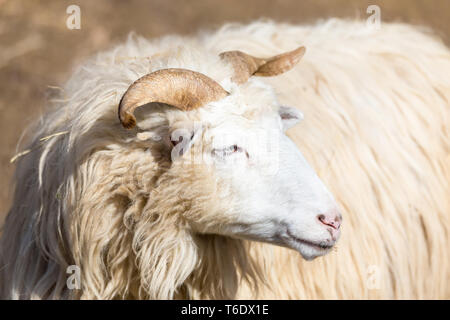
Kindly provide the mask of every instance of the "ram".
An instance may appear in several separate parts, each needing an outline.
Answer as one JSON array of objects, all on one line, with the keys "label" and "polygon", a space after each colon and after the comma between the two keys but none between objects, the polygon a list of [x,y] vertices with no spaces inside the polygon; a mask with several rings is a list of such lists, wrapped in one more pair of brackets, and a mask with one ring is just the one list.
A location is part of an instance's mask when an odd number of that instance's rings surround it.
[{"label": "ram", "polygon": [[[33,128],[33,136],[22,156],[17,159],[14,200],[5,222],[0,243],[0,290],[2,298],[73,299],[259,298],[450,298],[450,128],[450,51],[430,33],[408,25],[384,23],[378,31],[368,28],[363,22],[332,20],[309,26],[295,26],[261,21],[246,25],[227,25],[215,32],[188,37],[170,36],[151,41],[131,35],[126,43],[94,57],[76,70],[63,89],[62,96]],[[72,269],[81,275],[74,284],[68,280]]]}]

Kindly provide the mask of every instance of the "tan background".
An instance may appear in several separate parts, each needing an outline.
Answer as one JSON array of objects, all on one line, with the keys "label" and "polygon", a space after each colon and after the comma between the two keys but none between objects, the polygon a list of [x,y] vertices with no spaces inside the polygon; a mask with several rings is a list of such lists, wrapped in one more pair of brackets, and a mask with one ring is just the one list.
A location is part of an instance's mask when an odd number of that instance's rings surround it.
[{"label": "tan background", "polygon": [[[7,210],[12,196],[11,178],[15,166],[8,161],[16,152],[16,145],[24,128],[41,113],[45,106],[45,100],[68,75],[74,65],[95,52],[109,47],[123,40],[131,30],[148,37],[155,37],[170,33],[190,34],[201,28],[215,28],[226,22],[247,22],[260,18],[270,18],[277,21],[296,23],[314,22],[318,19],[331,17],[366,18],[368,5],[373,4],[380,6],[382,21],[401,21],[432,27],[449,45],[450,41],[450,0],[386,0],[382,1],[348,0],[196,0],[187,1],[175,0],[128,1],[84,0],[0,0],[0,113],[0,223]],[[81,30],[69,30],[66,26],[66,8],[71,4],[78,4],[81,9]]]}]

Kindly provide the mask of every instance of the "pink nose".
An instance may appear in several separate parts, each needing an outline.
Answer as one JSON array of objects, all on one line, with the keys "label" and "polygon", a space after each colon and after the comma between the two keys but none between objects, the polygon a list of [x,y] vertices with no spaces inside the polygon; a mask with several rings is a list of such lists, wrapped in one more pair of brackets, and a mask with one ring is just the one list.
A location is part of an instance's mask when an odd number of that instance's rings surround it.
[{"label": "pink nose", "polygon": [[339,230],[342,221],[342,217],[340,213],[336,210],[334,210],[327,213],[321,214],[317,216],[318,219],[322,224],[330,227],[335,231]]}]

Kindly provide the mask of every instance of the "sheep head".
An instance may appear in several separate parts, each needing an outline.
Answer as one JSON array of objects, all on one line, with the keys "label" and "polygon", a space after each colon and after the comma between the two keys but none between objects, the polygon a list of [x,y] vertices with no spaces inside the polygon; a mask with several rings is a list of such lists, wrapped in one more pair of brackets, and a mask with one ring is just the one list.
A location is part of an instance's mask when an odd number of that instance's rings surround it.
[{"label": "sheep head", "polygon": [[[119,118],[124,128],[132,128],[137,124],[133,112],[137,107],[153,102],[168,104],[185,112],[163,111],[168,130],[162,134],[162,141],[158,142],[166,161],[170,162],[165,173],[159,178],[156,191],[151,194],[152,206],[168,216],[180,218],[194,235],[218,235],[236,239],[247,239],[272,243],[297,250],[308,260],[327,253],[338,239],[341,216],[331,195],[295,145],[283,132],[302,119],[302,114],[297,109],[279,105],[272,88],[260,81],[246,81],[252,76],[274,76],[290,70],[301,58],[305,51],[304,46],[295,50],[269,58],[256,58],[239,51],[230,51],[220,54],[220,58],[232,68],[231,84],[229,92],[213,79],[201,73],[185,69],[164,69],[145,75],[130,86],[122,98],[119,107]],[[267,144],[276,144],[275,149],[260,147],[260,142]],[[142,233],[148,232],[148,225],[142,225]],[[145,127],[144,121],[140,129]]]}]

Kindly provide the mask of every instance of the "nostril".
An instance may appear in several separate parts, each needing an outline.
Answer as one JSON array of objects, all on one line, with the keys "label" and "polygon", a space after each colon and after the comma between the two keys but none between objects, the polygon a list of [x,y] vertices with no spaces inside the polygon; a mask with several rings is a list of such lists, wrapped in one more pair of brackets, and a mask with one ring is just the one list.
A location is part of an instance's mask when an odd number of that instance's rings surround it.
[{"label": "nostril", "polygon": [[337,230],[338,229],[340,228],[342,218],[341,218],[340,214],[321,214],[317,216],[318,220],[323,224],[331,227]]}]

